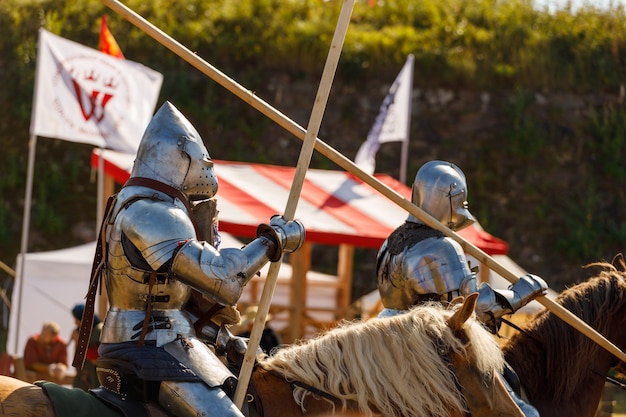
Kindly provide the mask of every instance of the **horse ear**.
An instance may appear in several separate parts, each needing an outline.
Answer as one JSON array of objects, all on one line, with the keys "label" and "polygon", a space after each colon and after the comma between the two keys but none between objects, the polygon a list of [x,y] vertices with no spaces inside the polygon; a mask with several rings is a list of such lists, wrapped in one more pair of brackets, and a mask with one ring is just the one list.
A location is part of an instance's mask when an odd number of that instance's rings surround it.
[{"label": "horse ear", "polygon": [[622,272],[626,272],[626,263],[625,261],[622,253],[618,253],[613,259],[612,261],[612,265],[617,269]]},{"label": "horse ear", "polygon": [[465,297],[465,299],[461,307],[457,309],[453,315],[448,319],[448,325],[453,331],[460,330],[465,322],[471,317],[474,311],[479,293],[475,292]]},{"label": "horse ear", "polygon": [[457,296],[450,301],[447,307],[449,309],[454,306],[458,304],[462,304],[464,301],[465,297],[463,296]]}]

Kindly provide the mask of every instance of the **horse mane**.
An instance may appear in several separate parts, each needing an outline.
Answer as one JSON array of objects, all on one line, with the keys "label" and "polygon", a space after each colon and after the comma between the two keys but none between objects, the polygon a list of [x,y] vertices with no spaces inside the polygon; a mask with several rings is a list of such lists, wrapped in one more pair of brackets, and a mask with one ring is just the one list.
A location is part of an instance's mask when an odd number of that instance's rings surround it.
[{"label": "horse mane", "polygon": [[[446,322],[455,309],[447,310],[440,305],[433,303],[416,307],[405,314],[383,318],[375,318],[358,322],[344,322],[316,338],[278,350],[274,355],[261,359],[258,364],[265,369],[280,373],[288,380],[301,381],[336,397],[342,402],[344,412],[349,402],[355,404],[361,412],[386,416],[441,417],[452,415],[451,410],[467,411],[467,407],[458,390],[453,372],[439,354],[442,346],[462,355],[474,363],[478,371],[485,375],[490,375],[503,369],[503,359],[501,351],[497,343],[478,321],[472,318],[465,323],[464,330],[470,342],[465,344],[454,335]],[[302,408],[305,397],[311,392],[296,388],[293,395],[296,401]]]},{"label": "horse mane", "polygon": [[[523,331],[515,334],[503,348],[506,360],[511,362],[522,380],[528,379],[524,385],[530,398],[535,397],[537,390],[549,394],[558,403],[573,396],[580,382],[590,372],[586,366],[566,366],[568,359],[581,358],[591,358],[597,355],[601,347],[547,310],[543,310],[524,326]],[[603,268],[598,275],[565,290],[557,297],[556,302],[577,316],[601,334],[607,335],[610,329],[610,321],[606,317],[616,314],[623,306],[626,295],[626,275],[607,262],[596,262],[584,267],[598,266]],[[551,384],[545,384],[542,374],[562,376],[553,378]],[[542,372],[537,372],[538,363],[543,363]]]}]

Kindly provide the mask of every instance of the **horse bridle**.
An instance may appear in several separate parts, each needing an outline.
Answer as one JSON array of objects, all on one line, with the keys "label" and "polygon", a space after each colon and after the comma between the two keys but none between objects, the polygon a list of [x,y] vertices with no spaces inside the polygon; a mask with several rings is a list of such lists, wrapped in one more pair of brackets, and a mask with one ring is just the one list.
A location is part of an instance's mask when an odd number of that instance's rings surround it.
[{"label": "horse bridle", "polygon": [[[440,337],[436,337],[436,348],[437,352],[447,367],[452,370],[453,374],[455,375],[454,380],[455,385],[457,389],[461,396],[465,397],[463,393],[464,389],[460,382],[456,376],[456,371],[450,357],[450,348],[443,341]],[[465,411],[465,417],[471,417],[472,415],[471,410]]]}]

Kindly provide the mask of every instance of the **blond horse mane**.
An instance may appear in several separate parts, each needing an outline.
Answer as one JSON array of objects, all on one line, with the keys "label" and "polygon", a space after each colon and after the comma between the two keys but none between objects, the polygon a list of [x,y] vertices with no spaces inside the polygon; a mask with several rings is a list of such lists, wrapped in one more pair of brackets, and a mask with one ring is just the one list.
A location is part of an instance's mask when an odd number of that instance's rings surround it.
[{"label": "blond horse mane", "polygon": [[[345,410],[349,401],[355,403],[361,412],[386,416],[441,417],[452,415],[451,410],[467,411],[467,407],[458,390],[453,373],[438,352],[442,345],[468,359],[484,375],[490,375],[503,369],[503,360],[501,351],[497,343],[478,321],[472,318],[465,323],[464,329],[471,343],[465,344],[455,336],[445,322],[454,312],[443,309],[438,303],[416,307],[408,313],[386,318],[376,318],[361,322],[346,322],[318,337],[278,351],[272,356],[261,359],[259,363],[264,369],[278,372],[288,380],[301,381],[336,397],[341,401]],[[293,394],[296,401],[302,408],[305,397],[311,392],[303,389],[296,389]]]}]

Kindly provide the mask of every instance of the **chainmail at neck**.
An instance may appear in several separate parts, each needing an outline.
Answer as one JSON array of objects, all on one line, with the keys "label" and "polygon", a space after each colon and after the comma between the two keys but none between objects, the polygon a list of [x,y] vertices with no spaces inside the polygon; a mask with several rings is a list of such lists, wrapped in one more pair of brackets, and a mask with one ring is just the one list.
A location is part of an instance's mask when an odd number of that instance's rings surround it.
[{"label": "chainmail at neck", "polygon": [[405,223],[392,232],[392,234],[388,237],[387,248],[388,252],[392,255],[397,255],[407,248],[411,247],[421,241],[433,237],[440,238],[446,236],[441,232],[426,225],[412,222],[405,222]]}]

